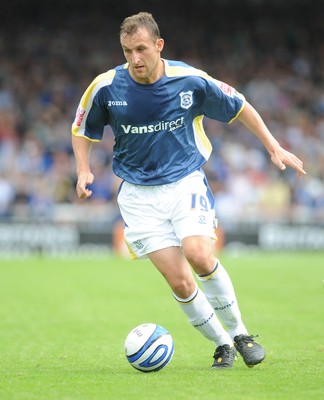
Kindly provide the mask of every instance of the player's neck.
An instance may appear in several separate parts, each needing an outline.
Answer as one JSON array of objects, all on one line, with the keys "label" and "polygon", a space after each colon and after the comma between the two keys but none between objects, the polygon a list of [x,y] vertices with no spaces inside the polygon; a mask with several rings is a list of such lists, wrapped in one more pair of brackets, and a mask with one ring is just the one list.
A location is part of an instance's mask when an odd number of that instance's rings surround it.
[{"label": "player's neck", "polygon": [[152,84],[156,82],[162,78],[165,74],[165,70],[164,61],[161,59],[160,58],[156,69],[154,74],[149,78],[147,82],[144,83],[148,84]]},{"label": "player's neck", "polygon": [[159,65],[158,70],[157,77],[155,81],[156,81],[162,78],[165,74],[165,67],[164,60],[162,59],[159,60]]}]

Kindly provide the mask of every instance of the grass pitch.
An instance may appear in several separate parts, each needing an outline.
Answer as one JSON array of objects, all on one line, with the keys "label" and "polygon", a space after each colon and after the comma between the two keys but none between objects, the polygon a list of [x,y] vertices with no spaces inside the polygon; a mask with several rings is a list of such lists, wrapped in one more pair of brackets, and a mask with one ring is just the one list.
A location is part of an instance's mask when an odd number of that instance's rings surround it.
[{"label": "grass pitch", "polygon": [[[182,400],[204,399],[243,400],[322,399],[324,384],[324,323],[323,319],[324,299],[324,253],[267,254],[259,253],[235,257],[224,254],[221,261],[232,277],[245,323],[252,334],[260,334],[259,341],[268,352],[265,362],[251,369],[246,367],[240,357],[232,370],[211,370],[214,346],[193,329],[171,296],[170,290],[163,279],[148,261],[133,262],[116,258],[93,260],[80,259],[64,260],[41,258],[12,261],[0,260],[0,399],[5,400],[91,400],[124,399],[157,400],[161,399]],[[135,370],[127,363],[123,349],[124,341],[129,331],[139,323],[156,322],[169,330],[175,342],[175,353],[170,365],[158,372],[145,374]]]}]

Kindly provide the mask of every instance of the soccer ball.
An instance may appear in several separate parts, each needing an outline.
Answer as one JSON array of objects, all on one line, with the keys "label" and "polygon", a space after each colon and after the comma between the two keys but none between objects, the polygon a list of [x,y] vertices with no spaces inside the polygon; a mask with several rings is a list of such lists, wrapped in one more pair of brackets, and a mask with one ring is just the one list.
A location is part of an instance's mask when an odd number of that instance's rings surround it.
[{"label": "soccer ball", "polygon": [[134,368],[143,372],[147,372],[158,371],[167,365],[171,359],[174,353],[174,345],[172,337],[166,329],[159,325],[152,323],[145,323],[147,324],[142,324],[134,328],[128,335],[125,342],[125,353],[128,361]]}]

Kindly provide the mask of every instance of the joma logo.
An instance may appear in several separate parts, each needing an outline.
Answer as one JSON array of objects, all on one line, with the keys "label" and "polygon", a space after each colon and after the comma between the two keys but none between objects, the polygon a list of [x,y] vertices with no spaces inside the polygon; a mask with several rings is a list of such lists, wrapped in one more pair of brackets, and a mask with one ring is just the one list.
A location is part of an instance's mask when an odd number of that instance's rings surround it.
[{"label": "joma logo", "polygon": [[108,101],[107,103],[108,107],[115,106],[127,106],[127,102],[125,101]]}]

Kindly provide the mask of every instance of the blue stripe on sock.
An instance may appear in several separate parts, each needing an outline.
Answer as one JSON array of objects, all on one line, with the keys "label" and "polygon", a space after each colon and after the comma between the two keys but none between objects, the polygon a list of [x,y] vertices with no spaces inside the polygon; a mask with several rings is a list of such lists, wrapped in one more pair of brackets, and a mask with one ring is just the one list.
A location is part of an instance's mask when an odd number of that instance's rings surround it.
[{"label": "blue stripe on sock", "polygon": [[219,264],[218,261],[217,262],[214,268],[210,273],[204,274],[198,274],[199,277],[205,278],[213,274],[217,269]]},{"label": "blue stripe on sock", "polygon": [[180,303],[184,304],[192,302],[196,297],[198,294],[198,285],[195,290],[191,296],[185,299],[183,299],[177,296],[173,293],[174,298]]}]

